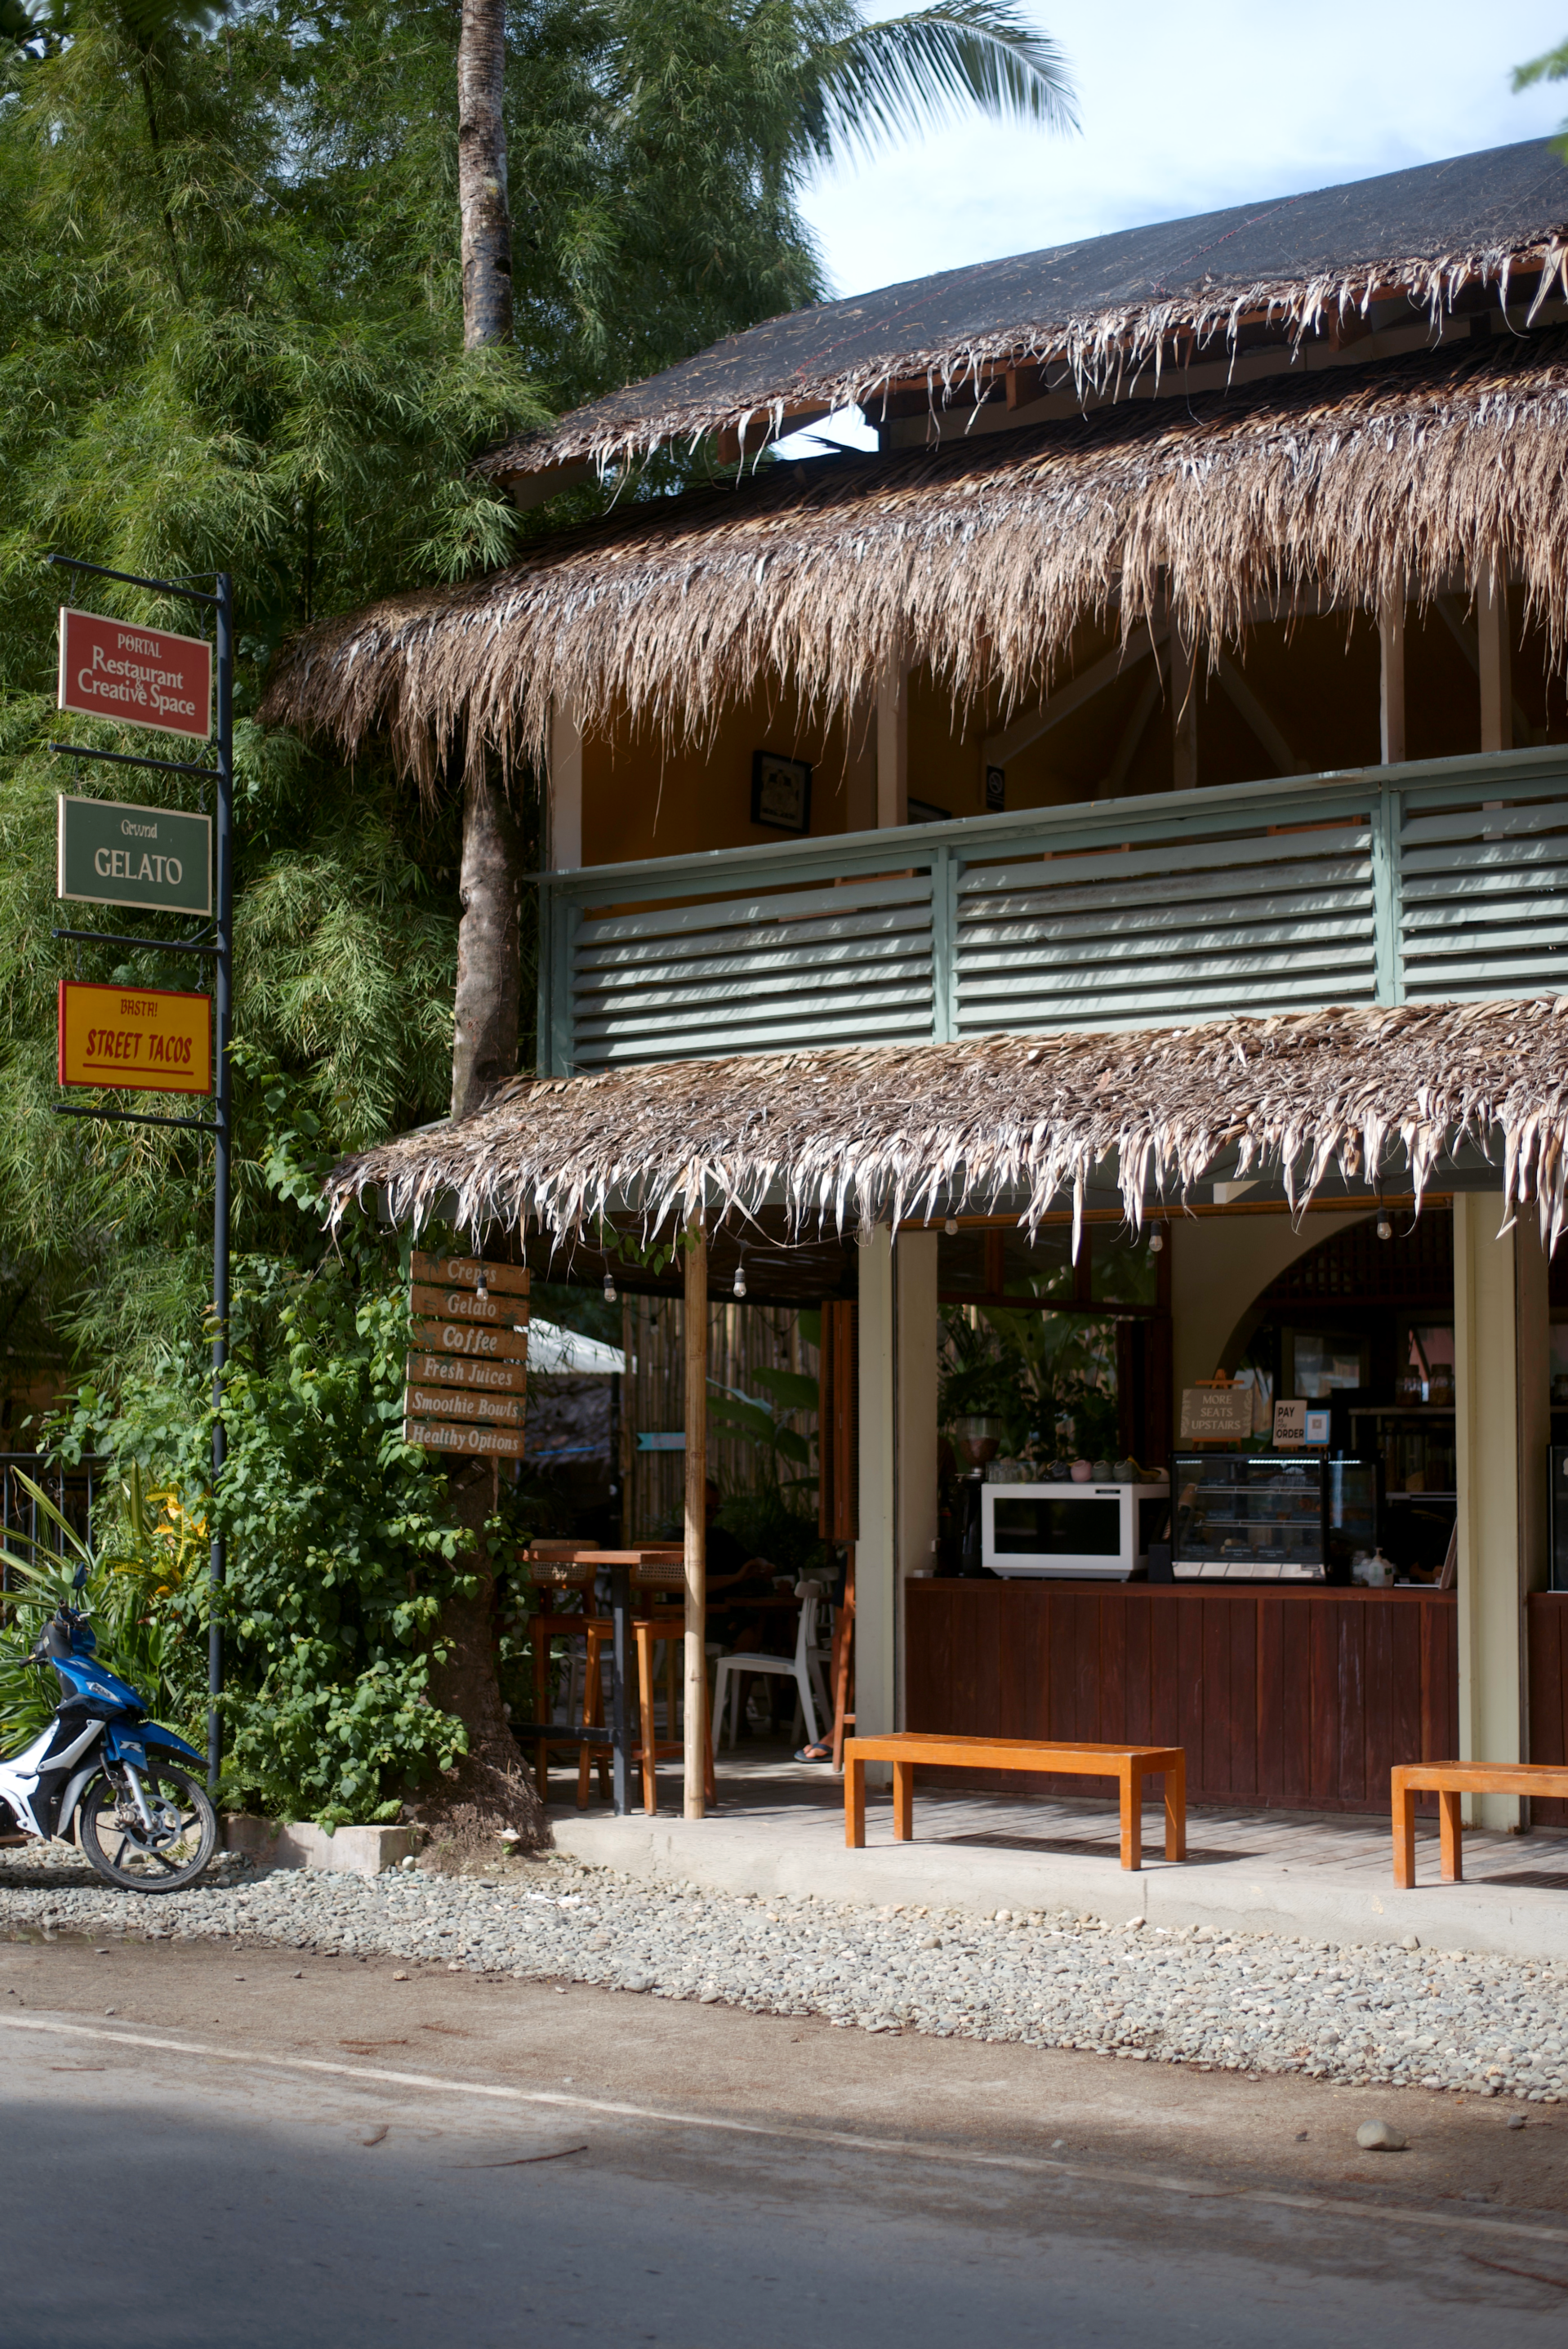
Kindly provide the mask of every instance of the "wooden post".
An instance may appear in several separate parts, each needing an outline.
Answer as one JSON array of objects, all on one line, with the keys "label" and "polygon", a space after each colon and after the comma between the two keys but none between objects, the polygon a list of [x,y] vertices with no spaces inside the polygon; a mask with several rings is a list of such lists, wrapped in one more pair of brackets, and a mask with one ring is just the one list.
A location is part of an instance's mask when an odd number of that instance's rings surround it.
[{"label": "wooden post", "polygon": [[551,709],[549,766],[550,866],[556,871],[576,870],[583,864],[583,738],[574,709],[568,702],[552,701]]},{"label": "wooden post", "polygon": [[1488,564],[1478,590],[1476,607],[1479,642],[1480,704],[1480,747],[1483,753],[1506,750],[1511,748],[1512,719],[1508,584],[1505,574],[1495,560]]},{"label": "wooden post", "polygon": [[908,674],[902,646],[893,650],[879,681],[876,708],[876,824],[879,829],[906,825],[908,819]]},{"label": "wooden post", "polygon": [[707,1247],[700,1217],[688,1226],[686,1252],[683,1329],[685,1372],[685,1643],[684,1812],[688,1819],[706,1816],[705,1754],[707,1740],[706,1628],[706,1522],[707,1321]]},{"label": "wooden post", "polygon": [[1405,605],[1402,589],[1398,595],[1386,599],[1379,609],[1380,671],[1380,752],[1382,764],[1402,763],[1407,757],[1405,670]]}]

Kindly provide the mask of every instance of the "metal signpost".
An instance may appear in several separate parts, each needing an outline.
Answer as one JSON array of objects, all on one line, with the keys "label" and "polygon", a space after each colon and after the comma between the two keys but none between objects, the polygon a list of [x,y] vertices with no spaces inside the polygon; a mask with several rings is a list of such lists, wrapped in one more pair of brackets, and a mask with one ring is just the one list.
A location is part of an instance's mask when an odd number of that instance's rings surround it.
[{"label": "metal signpost", "polygon": [[[215,624],[211,642],[64,606],[60,614],[58,706],[65,710],[213,745],[216,761],[202,763],[55,742],[52,750],[77,759],[196,779],[212,797],[212,815],[60,795],[57,893],[62,899],[196,916],[202,933],[172,939],[57,927],[55,937],[92,947],[126,947],[205,958],[213,966],[211,994],[60,983],[59,1078],[65,1086],[211,1095],[213,1116],[159,1115],[92,1104],[57,1103],[57,1113],[214,1134],[212,1469],[215,1486],[226,1456],[222,1386],[227,1353],[232,1122],[232,736],[233,593],[231,575],[217,574],[214,593],[56,555],[50,561],[79,575],[138,586],[208,611]],[[209,1568],[213,1604],[209,1639],[208,1777],[215,1790],[220,1774],[222,1647],[216,1604],[225,1574],[222,1537],[213,1532]]]}]

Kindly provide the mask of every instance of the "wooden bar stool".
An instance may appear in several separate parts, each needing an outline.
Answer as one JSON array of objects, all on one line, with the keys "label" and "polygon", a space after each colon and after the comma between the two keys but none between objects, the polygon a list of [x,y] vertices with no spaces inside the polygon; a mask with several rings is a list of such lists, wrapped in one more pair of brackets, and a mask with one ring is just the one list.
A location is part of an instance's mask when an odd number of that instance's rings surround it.
[{"label": "wooden bar stool", "polygon": [[[684,1739],[674,1736],[681,1670],[677,1661],[684,1648],[685,1611],[667,1607],[634,1617],[631,1626],[637,1649],[639,1742],[632,1758],[641,1764],[645,1814],[657,1813],[656,1764],[659,1759],[684,1758]],[[664,1557],[645,1556],[631,1572],[633,1593],[645,1601],[685,1589],[684,1555],[673,1548]],[[654,1651],[661,1640],[665,1645],[666,1737],[658,1739],[655,1725]],[[705,1664],[703,1744],[706,1795],[710,1804],[717,1799],[709,1727],[709,1707]]]},{"label": "wooden bar stool", "polygon": [[[531,1580],[542,1592],[579,1593],[578,1611],[542,1609],[531,1621],[533,1656],[533,1720],[537,1727],[551,1721],[550,1661],[553,1639],[583,1637],[586,1647],[582,1726],[598,1725],[602,1716],[600,1661],[605,1646],[613,1637],[613,1621],[592,1611],[596,1566],[581,1556],[582,1545],[533,1543],[525,1558]],[[591,1764],[597,1763],[602,1797],[610,1800],[610,1761],[607,1748],[581,1741],[569,1722],[560,1733],[535,1735],[535,1783],[542,1801],[549,1798],[549,1759],[552,1747],[576,1747],[578,1758],[578,1805],[586,1807]]]}]

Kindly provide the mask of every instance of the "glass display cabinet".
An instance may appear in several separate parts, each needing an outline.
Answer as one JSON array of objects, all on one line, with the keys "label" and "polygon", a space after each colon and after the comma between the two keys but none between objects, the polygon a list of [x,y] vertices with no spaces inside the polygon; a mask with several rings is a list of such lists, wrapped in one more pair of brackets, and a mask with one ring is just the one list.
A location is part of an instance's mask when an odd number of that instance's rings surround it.
[{"label": "glass display cabinet", "polygon": [[1174,1580],[1263,1580],[1302,1583],[1347,1579],[1352,1553],[1374,1545],[1377,1508],[1377,1472],[1375,1464],[1329,1459],[1317,1454],[1186,1453],[1172,1455],[1172,1571]]}]

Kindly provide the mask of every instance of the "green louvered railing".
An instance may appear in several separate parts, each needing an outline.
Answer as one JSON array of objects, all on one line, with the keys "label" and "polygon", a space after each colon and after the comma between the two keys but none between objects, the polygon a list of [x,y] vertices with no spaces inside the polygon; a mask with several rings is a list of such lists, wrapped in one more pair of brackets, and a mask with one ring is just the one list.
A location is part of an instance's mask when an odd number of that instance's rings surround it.
[{"label": "green louvered railing", "polygon": [[539,1064],[548,1073],[837,1044],[944,1040],[989,1032],[1128,1028],[1349,1004],[1526,994],[1568,988],[1568,748],[1550,748],[1072,806],[554,874],[542,881]]}]

